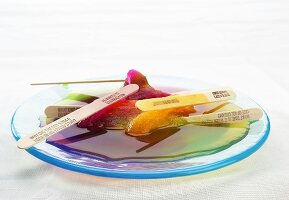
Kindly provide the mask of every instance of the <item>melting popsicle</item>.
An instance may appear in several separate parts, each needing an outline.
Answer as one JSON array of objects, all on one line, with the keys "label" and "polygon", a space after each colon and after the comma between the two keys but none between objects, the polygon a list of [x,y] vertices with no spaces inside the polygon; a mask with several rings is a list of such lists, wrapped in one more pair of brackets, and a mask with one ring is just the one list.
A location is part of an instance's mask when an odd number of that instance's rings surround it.
[{"label": "melting popsicle", "polygon": [[142,112],[135,107],[136,100],[143,99],[163,97],[169,96],[171,94],[158,90],[157,90],[150,86],[145,76],[139,72],[135,70],[131,70],[127,73],[127,77],[125,81],[124,86],[131,84],[136,84],[140,87],[139,91],[134,94],[127,97],[126,99],[116,103],[101,111],[82,121],[78,123],[78,126],[82,128],[86,128],[94,131],[104,129],[124,129],[127,125],[128,122]]},{"label": "melting popsicle", "polygon": [[[148,135],[152,132],[156,130],[161,128],[172,127],[178,127],[183,126],[188,124],[203,125],[209,126],[213,125],[228,124],[228,123],[233,124],[251,121],[258,120],[264,115],[261,109],[257,108],[241,109],[232,107],[231,105],[232,109],[227,111],[197,115],[192,115],[184,118],[184,114],[192,113],[188,106],[187,110],[183,108],[174,109],[170,109],[159,111],[154,111],[144,112],[140,114],[129,123],[126,129],[126,134],[133,136],[139,136]],[[178,110],[180,111],[178,114]]]},{"label": "melting popsicle", "polygon": [[191,113],[195,112],[194,108],[190,106],[186,106],[188,107],[176,108],[162,110],[150,111],[141,113],[132,120],[130,121],[126,127],[126,133],[129,135],[134,136],[138,136],[147,135],[152,131],[161,128],[169,126],[177,127],[185,124],[187,122],[180,117],[181,116],[187,116]]}]

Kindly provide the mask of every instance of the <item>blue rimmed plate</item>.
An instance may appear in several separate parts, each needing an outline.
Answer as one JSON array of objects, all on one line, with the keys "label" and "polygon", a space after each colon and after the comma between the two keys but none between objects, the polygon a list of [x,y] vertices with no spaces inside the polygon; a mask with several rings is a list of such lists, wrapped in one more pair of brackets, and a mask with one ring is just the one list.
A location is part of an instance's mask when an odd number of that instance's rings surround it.
[{"label": "blue rimmed plate", "polygon": [[[148,137],[135,138],[124,134],[122,130],[108,130],[102,133],[94,133],[74,126],[55,135],[45,142],[39,144],[27,150],[32,155],[44,161],[62,168],[83,173],[99,176],[126,178],[163,178],[197,174],[207,172],[221,168],[239,161],[247,157],[259,149],[266,140],[270,130],[270,123],[267,115],[264,111],[263,119],[250,123],[231,126],[197,126],[189,125],[179,128],[163,129]],[[81,103],[88,103],[83,100],[83,94],[91,97],[103,95],[120,87],[121,83],[111,83],[107,84],[84,84],[52,87],[32,97],[26,101],[15,111],[11,123],[11,130],[16,140],[39,128],[44,109],[49,105],[65,101],[72,104]],[[209,88],[214,86],[199,81],[183,78],[150,76],[149,81],[151,85],[168,92],[177,92],[185,90],[193,91]],[[230,103],[230,105],[222,103],[213,104],[196,107],[198,113],[235,107],[247,108],[254,107],[260,107],[257,103],[241,94],[237,93],[237,99]],[[75,94],[82,94],[82,98],[80,101]]]}]

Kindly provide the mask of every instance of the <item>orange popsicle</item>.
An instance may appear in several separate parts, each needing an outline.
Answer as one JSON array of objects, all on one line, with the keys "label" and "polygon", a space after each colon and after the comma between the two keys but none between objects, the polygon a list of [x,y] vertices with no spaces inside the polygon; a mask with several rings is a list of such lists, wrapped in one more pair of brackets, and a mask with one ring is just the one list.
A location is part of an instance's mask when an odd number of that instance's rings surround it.
[{"label": "orange popsicle", "polygon": [[126,133],[129,135],[134,136],[138,136],[147,135],[152,131],[161,128],[169,126],[178,126],[183,125],[188,122],[181,117],[179,116],[186,116],[190,114],[191,113],[196,112],[194,108],[190,106],[187,106],[187,107],[168,109],[163,110],[151,111],[141,113],[136,117],[132,120],[129,123],[126,128]]}]

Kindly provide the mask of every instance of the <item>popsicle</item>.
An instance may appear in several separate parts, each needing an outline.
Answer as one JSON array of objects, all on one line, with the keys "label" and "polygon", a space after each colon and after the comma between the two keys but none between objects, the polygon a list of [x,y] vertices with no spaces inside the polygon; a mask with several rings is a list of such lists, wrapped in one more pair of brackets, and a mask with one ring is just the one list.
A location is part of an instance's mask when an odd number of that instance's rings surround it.
[{"label": "popsicle", "polygon": [[185,124],[186,122],[181,116],[187,116],[191,113],[192,113],[196,112],[194,108],[190,106],[185,107],[168,109],[144,112],[141,113],[128,123],[125,130],[128,135],[134,136],[138,136],[147,135],[153,130],[169,126],[177,127]]},{"label": "popsicle", "polygon": [[142,112],[135,107],[136,100],[143,99],[163,97],[169,96],[171,94],[158,90],[157,90],[150,86],[145,76],[139,72],[135,70],[130,70],[127,74],[125,81],[124,86],[131,84],[137,84],[139,87],[139,91],[129,96],[124,100],[118,102],[101,111],[78,123],[78,126],[82,128],[86,128],[90,130],[107,129],[124,129],[127,125],[128,122]]},{"label": "popsicle", "polygon": [[[233,124],[251,121],[255,120],[259,120],[263,115],[262,109],[256,108],[250,108],[246,109],[236,108],[236,106],[229,104],[227,107],[232,109],[219,112],[197,115],[193,115],[185,117],[183,116],[186,114],[192,113],[188,106],[187,111],[183,108],[173,109],[168,109],[160,111],[152,111],[144,112],[140,114],[132,120],[131,120],[126,129],[126,134],[133,136],[138,136],[149,135],[153,131],[161,128],[168,127],[178,127],[190,124],[201,125],[201,126],[205,125],[208,126],[212,125],[229,124],[227,123]],[[178,114],[178,110],[180,111]]]}]

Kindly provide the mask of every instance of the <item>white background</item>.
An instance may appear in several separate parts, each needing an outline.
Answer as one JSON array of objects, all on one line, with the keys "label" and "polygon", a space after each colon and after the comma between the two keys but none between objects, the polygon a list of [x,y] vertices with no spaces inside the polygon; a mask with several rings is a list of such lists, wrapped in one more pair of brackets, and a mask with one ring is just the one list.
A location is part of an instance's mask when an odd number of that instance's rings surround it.
[{"label": "white background", "polygon": [[[40,1],[36,0],[0,0],[0,156],[0,199],[35,199],[39,200],[70,199],[222,199],[289,199],[289,111],[288,107],[289,97],[289,1],[273,0],[224,0],[220,1],[206,0],[129,0],[121,1],[113,0],[89,1],[73,0],[69,1],[51,0]],[[250,157],[238,163],[220,170],[205,174],[178,178],[153,180],[130,180],[95,177],[63,170],[40,161],[24,151],[18,150],[10,131],[10,120],[14,111],[21,102],[46,87],[31,87],[28,83],[40,81],[71,80],[114,74],[125,74],[131,67],[145,73],[180,76],[195,78],[220,85],[228,85],[246,94],[257,101],[269,114],[272,125],[271,135],[265,145],[257,152]]]}]

